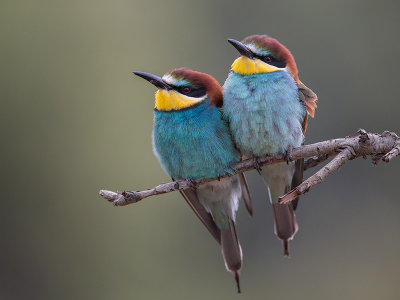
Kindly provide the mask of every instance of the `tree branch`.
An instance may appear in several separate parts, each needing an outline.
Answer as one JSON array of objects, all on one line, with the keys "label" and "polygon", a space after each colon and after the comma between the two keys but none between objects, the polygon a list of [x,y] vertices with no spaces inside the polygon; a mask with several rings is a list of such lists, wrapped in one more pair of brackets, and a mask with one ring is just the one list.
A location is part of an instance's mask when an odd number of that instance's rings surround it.
[{"label": "tree branch", "polygon": [[359,133],[358,142],[350,143],[330,162],[325,166],[294,189],[290,191],[286,194],[280,197],[280,203],[287,203],[293,200],[299,196],[309,191],[311,188],[320,183],[331,174],[336,171],[348,161],[361,156],[365,157],[368,155],[372,156],[373,163],[376,164],[382,159],[383,161],[388,162],[396,156],[399,155],[400,138],[394,133],[386,131],[380,135],[367,133],[365,130],[361,129],[357,132]]},{"label": "tree branch", "polygon": [[[286,203],[307,192],[313,187],[321,182],[328,176],[336,171],[349,160],[359,157],[371,156],[374,163],[378,163],[381,160],[388,162],[400,154],[400,139],[395,133],[386,131],[381,134],[376,134],[368,133],[364,130],[360,129],[357,136],[329,140],[299,147],[291,150],[287,155],[267,156],[258,159],[258,165],[260,166],[289,161],[294,161],[298,159],[312,157],[305,162],[305,169],[315,166],[332,156],[336,157],[324,167],[287,194],[281,197],[281,202]],[[197,181],[185,180],[179,180],[167,183],[163,183],[151,189],[140,191],[132,191],[114,192],[105,190],[101,190],[99,193],[103,198],[111,202],[116,206],[122,206],[137,202],[147,197],[184,189],[195,188],[205,183],[217,180],[250,170],[255,169],[257,165],[253,159],[248,159],[240,162],[236,165],[234,174],[227,174],[219,178],[215,178]]]},{"label": "tree branch", "polygon": [[328,155],[323,155],[319,156],[315,156],[308,159],[304,162],[304,171],[309,169],[310,168],[316,167],[316,166],[325,161],[331,156]]},{"label": "tree branch", "polygon": [[339,153],[334,159],[321,169],[313,175],[304,181],[298,186],[280,198],[280,203],[284,204],[289,202],[295,199],[299,196],[307,192],[314,186],[320,183],[331,174],[338,170],[342,166],[349,160],[354,159],[356,155],[350,146]]}]

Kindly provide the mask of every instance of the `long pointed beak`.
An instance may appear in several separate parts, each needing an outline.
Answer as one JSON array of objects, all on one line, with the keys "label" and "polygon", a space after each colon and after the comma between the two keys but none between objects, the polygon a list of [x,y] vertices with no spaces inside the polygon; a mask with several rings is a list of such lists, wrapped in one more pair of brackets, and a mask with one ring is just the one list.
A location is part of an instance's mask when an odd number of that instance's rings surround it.
[{"label": "long pointed beak", "polygon": [[171,89],[171,86],[164,82],[161,77],[149,73],[141,72],[132,72],[136,75],[148,81],[160,89],[164,89],[168,90]]},{"label": "long pointed beak", "polygon": [[228,39],[228,42],[234,46],[238,51],[241,55],[245,56],[251,59],[253,58],[253,53],[249,50],[247,46],[246,46],[240,42],[236,40],[232,39]]}]

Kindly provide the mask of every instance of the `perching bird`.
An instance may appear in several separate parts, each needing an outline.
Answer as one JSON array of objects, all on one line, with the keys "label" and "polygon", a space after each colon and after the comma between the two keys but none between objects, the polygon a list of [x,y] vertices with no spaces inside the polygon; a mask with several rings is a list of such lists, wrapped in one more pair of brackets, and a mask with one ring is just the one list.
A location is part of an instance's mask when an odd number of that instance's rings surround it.
[{"label": "perching bird", "polygon": [[[231,71],[223,87],[224,96],[223,111],[224,117],[229,123],[234,140],[238,148],[244,156],[257,158],[266,155],[287,154],[291,148],[300,146],[303,142],[307,126],[308,114],[313,118],[316,106],[317,96],[299,80],[297,67],[294,59],[289,50],[275,39],[265,35],[254,35],[246,38],[241,42],[231,39],[227,40],[239,51],[241,56],[234,61],[231,67]],[[303,171],[303,159],[293,163],[282,163],[265,166],[259,171],[269,187],[270,200],[273,208],[275,234],[283,241],[285,256],[289,256],[288,241],[293,238],[298,229],[294,211],[297,206],[297,199],[287,204],[279,204],[279,198],[302,181]]]},{"label": "perching bird", "polygon": [[[153,132],[153,149],[163,168],[174,180],[180,179],[195,180],[214,178],[233,172],[233,168],[239,160],[240,155],[234,146],[228,125],[222,120],[219,108],[222,104],[223,99],[222,88],[214,78],[207,74],[196,72],[185,68],[181,68],[170,71],[161,78],[151,74],[140,72],[133,73],[147,80],[158,88],[155,97]],[[213,236],[221,244],[223,256],[227,270],[233,273],[237,284],[238,292],[240,292],[239,275],[242,264],[242,250],[236,235],[234,223],[239,200],[243,197],[247,207],[251,210],[249,194],[243,174],[200,185],[196,190],[188,189],[181,192],[185,199]]]}]

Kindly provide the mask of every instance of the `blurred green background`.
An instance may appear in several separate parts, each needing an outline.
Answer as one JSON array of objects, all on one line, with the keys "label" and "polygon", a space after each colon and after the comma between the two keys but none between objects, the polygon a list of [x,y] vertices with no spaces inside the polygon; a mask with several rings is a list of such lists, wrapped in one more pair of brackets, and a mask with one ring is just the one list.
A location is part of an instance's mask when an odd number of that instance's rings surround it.
[{"label": "blurred green background", "polygon": [[226,42],[227,38],[241,39],[250,34],[265,33],[277,38],[293,52],[299,68],[301,80],[319,95],[316,118],[310,121],[307,143],[355,134],[359,127],[375,132],[390,130],[399,133],[400,23],[398,1],[254,1],[127,1],[4,1],[0,3],[1,129],[0,273],[0,299],[234,299],[399,299],[400,283],[399,159],[376,166],[361,159],[351,162],[304,197],[297,212],[300,230],[292,244],[292,259],[283,259],[280,243],[273,234],[271,209],[265,198],[265,189],[257,174],[250,174],[255,210],[254,218],[250,219],[241,206],[237,227],[244,254],[244,265],[241,275],[243,295],[236,296],[233,277],[225,271],[219,248],[177,192],[153,197],[131,206],[115,208],[98,196],[98,189],[144,189],[169,180],[152,154],[151,134],[155,87],[130,74],[134,69],[160,75],[175,67],[188,67],[211,74],[222,84],[237,52]]}]

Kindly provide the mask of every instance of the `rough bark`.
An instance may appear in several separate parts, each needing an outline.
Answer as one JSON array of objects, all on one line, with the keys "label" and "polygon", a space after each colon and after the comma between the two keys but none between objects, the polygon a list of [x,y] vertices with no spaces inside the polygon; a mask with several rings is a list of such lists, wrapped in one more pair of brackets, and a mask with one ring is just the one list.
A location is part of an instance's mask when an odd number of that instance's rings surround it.
[{"label": "rough bark", "polygon": [[[256,164],[254,159],[243,160],[236,165],[234,174],[245,172],[256,168],[260,166],[287,161],[294,161],[301,158],[310,158],[304,163],[304,168],[308,169],[316,166],[330,157],[335,157],[317,172],[304,181],[298,186],[281,197],[281,202],[286,203],[307,192],[337,170],[348,161],[360,157],[371,156],[374,165],[380,161],[388,162],[400,154],[400,138],[393,132],[386,131],[381,134],[368,133],[360,128],[358,136],[334,139],[307,145],[292,149],[285,155],[267,156],[257,159]],[[197,181],[187,180],[179,180],[167,183],[163,183],[153,188],[141,191],[132,191],[114,192],[102,189],[99,193],[105,199],[111,202],[116,206],[122,206],[137,202],[147,197],[190,188],[195,188],[207,182],[218,180],[225,177],[233,176],[233,174],[227,174],[219,178],[215,178]]]}]

